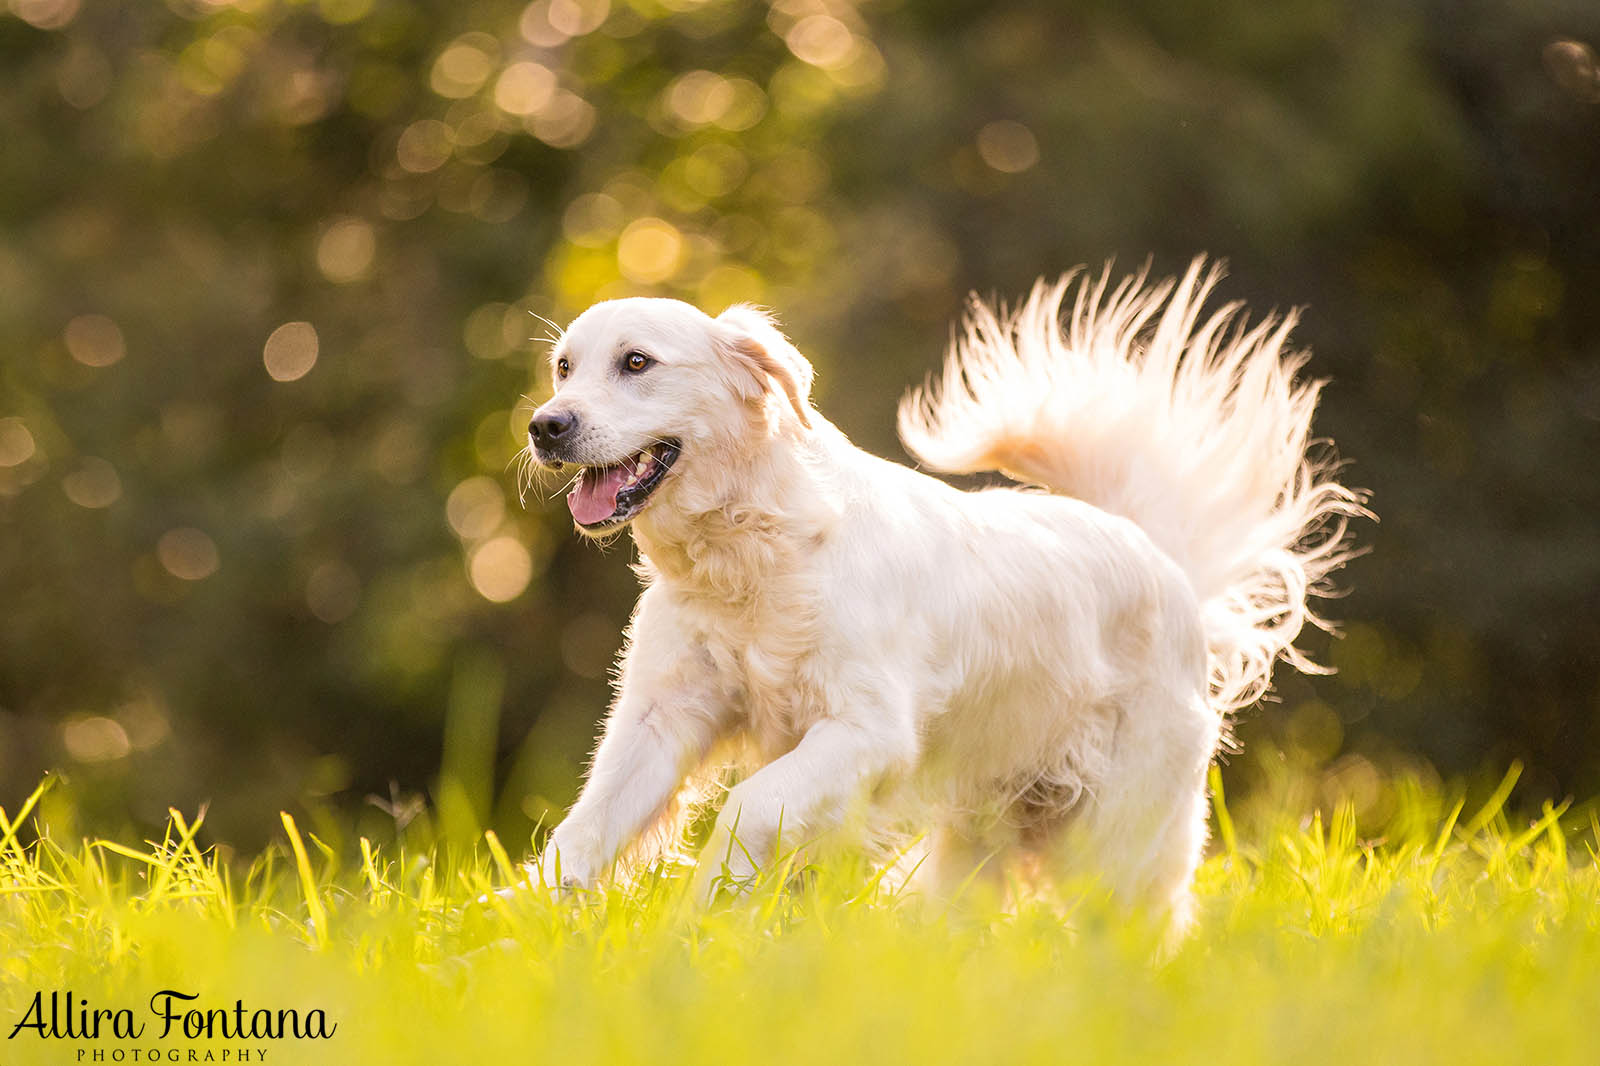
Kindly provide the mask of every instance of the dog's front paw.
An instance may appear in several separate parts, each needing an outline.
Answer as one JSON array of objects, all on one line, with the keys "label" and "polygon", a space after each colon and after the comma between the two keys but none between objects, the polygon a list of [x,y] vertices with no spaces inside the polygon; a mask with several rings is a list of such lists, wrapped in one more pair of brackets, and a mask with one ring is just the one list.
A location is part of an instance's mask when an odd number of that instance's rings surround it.
[{"label": "dog's front paw", "polygon": [[583,890],[586,886],[581,879],[570,874],[561,874],[558,879],[544,869],[542,859],[535,859],[524,864],[521,868],[524,879],[497,892],[502,898],[508,898],[524,892],[556,891],[567,893]]},{"label": "dog's front paw", "polygon": [[538,859],[525,866],[531,886],[549,889],[557,889],[564,892],[574,892],[592,888],[596,878],[595,864],[589,861],[579,848],[552,835]]}]

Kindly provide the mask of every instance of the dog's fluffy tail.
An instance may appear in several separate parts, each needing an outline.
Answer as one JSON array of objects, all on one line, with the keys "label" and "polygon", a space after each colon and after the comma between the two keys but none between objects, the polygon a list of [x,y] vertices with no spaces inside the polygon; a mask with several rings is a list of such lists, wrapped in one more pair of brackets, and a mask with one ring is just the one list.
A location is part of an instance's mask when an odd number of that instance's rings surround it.
[{"label": "dog's fluffy tail", "polygon": [[907,395],[899,410],[899,432],[908,449],[930,467],[955,474],[995,470],[1133,519],[1184,568],[1200,599],[1209,651],[1211,702],[1222,713],[1248,705],[1265,693],[1277,658],[1307,672],[1320,669],[1292,644],[1307,621],[1327,628],[1308,605],[1308,595],[1329,593],[1325,578],[1352,555],[1346,529],[1352,517],[1365,514],[1362,494],[1338,483],[1336,463],[1309,434],[1322,381],[1295,381],[1306,354],[1284,350],[1295,314],[1248,324],[1237,302],[1202,318],[1202,306],[1223,271],[1195,259],[1181,279],[1148,283],[1145,271],[1110,286],[1110,267],[1095,279],[1077,271],[1050,285],[1041,280],[1018,311],[997,310],[974,299],[939,380]]}]

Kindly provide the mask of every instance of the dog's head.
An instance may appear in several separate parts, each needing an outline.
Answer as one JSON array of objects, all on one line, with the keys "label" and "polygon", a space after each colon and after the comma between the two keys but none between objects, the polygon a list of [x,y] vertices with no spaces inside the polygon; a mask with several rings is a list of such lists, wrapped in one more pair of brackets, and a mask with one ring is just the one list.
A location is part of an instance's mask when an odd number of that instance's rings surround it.
[{"label": "dog's head", "polygon": [[770,435],[780,423],[809,429],[812,368],[763,312],[739,305],[714,318],[681,301],[630,297],[596,304],[575,319],[550,353],[555,395],[535,411],[528,430],[532,454],[545,467],[582,467],[567,500],[579,530],[600,537],[620,530],[654,499],[671,491],[671,481],[692,476],[697,466],[723,462],[754,435]]}]

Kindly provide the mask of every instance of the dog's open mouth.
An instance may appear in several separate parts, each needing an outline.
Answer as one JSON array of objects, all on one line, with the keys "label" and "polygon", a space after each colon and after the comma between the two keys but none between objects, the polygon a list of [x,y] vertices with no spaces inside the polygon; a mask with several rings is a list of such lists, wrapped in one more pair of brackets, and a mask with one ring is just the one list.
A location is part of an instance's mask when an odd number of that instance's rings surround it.
[{"label": "dog's open mouth", "polygon": [[576,524],[587,529],[598,529],[626,522],[640,512],[680,454],[680,445],[676,440],[655,444],[620,462],[610,465],[584,467],[566,499]]}]

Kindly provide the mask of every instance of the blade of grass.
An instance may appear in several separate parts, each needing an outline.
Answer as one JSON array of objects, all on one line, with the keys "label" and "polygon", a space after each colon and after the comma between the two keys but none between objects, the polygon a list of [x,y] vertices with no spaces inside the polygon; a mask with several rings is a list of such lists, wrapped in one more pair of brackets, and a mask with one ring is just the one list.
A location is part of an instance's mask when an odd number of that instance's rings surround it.
[{"label": "blade of grass", "polygon": [[279,812],[282,822],[289,839],[295,860],[303,895],[308,909],[310,922],[317,948],[326,947],[328,941],[327,914],[320,897],[304,844],[293,818],[288,812]]},{"label": "blade of grass", "polygon": [[1236,859],[1238,854],[1236,829],[1227,807],[1220,767],[1214,764],[1209,768],[1208,779],[1212,802],[1218,825],[1218,832],[1228,857]]},{"label": "blade of grass", "polygon": [[1524,766],[1519,762],[1513,762],[1502,780],[1482,807],[1462,829],[1462,835],[1468,839],[1476,836],[1496,815],[1500,814],[1521,775]]}]

